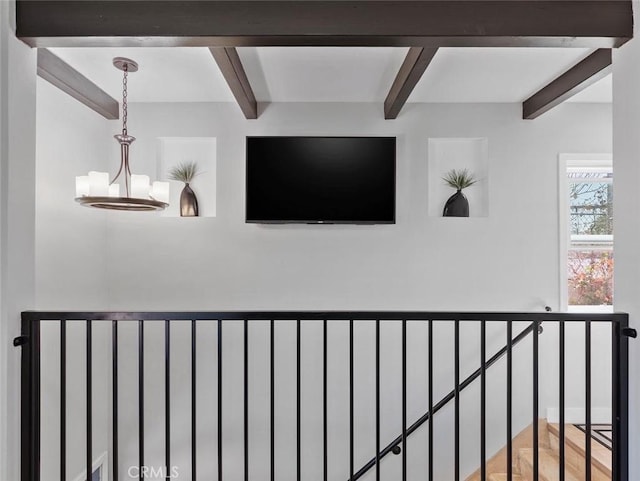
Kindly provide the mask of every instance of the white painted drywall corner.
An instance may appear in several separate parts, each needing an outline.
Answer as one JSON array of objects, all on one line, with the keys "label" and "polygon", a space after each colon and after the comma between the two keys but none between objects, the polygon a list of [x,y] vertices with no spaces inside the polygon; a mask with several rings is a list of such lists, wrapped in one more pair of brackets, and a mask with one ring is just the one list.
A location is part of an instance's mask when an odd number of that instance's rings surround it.
[{"label": "white painted drywall corner", "polygon": [[[640,61],[640,41],[638,37],[640,33],[640,2],[633,0],[635,38],[613,52],[613,154],[615,205],[614,228],[615,275],[614,282],[614,305],[616,310],[629,313],[631,327],[640,328],[640,224],[638,217],[640,210],[640,161],[640,137],[637,132],[640,121]],[[640,479],[640,458],[637,454],[640,440],[640,413],[637,408],[640,404],[640,372],[637,368],[640,363],[640,353],[637,346],[638,340],[631,339],[629,349],[630,361],[629,380],[630,414],[629,427],[630,445],[629,462],[630,466],[629,479]]]},{"label": "white painted drywall corner", "polygon": [[36,64],[36,52],[15,38],[14,30],[15,1],[1,1],[0,6],[0,245],[0,479],[15,480],[20,477],[20,349],[12,347],[11,339],[20,334],[20,311],[35,308],[35,186]]}]

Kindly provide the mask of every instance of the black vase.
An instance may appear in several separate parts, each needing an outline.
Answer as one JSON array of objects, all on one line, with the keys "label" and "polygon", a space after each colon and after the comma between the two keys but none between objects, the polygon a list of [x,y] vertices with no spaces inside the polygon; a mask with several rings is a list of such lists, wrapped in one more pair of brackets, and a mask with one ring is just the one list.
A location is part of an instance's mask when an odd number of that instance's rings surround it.
[{"label": "black vase", "polygon": [[467,199],[464,195],[461,190],[457,190],[447,201],[444,207],[443,216],[456,217],[469,217],[469,204]]},{"label": "black vase", "polygon": [[190,187],[187,182],[181,193],[180,200],[180,216],[185,217],[198,216],[199,212],[197,198],[194,192]]}]

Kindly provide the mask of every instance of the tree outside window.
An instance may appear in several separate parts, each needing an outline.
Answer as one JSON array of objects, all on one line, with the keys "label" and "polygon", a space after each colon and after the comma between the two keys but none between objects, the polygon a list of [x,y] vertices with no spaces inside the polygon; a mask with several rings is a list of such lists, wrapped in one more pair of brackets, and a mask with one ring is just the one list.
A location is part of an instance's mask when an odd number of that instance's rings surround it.
[{"label": "tree outside window", "polygon": [[613,194],[611,169],[588,169],[570,168],[568,172],[569,180],[570,238],[568,256],[568,305],[592,306],[613,305],[613,271],[614,267],[613,244]]}]

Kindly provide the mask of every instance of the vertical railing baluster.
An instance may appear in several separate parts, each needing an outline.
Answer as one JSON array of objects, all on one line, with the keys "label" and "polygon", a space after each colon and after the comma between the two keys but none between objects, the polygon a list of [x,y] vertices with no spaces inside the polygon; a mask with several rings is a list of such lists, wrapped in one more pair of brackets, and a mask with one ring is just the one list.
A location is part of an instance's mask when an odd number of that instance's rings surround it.
[{"label": "vertical railing baluster", "polygon": [[171,417],[170,386],[170,321],[165,319],[165,463],[166,471],[165,473],[166,481],[170,481],[171,477],[171,464],[170,460],[171,436]]},{"label": "vertical railing baluster", "polygon": [[512,429],[512,321],[507,321],[507,401],[507,407],[506,411],[507,421],[507,446],[507,481],[513,481],[513,460]]},{"label": "vertical railing baluster", "polygon": [[197,443],[196,420],[197,416],[196,387],[196,357],[197,353],[196,348],[196,336],[197,332],[195,320],[191,320],[191,477],[192,481],[196,481],[197,477]]},{"label": "vertical railing baluster", "polygon": [[429,415],[428,436],[428,481],[433,481],[434,471],[433,460],[434,462],[434,448],[433,444],[434,438],[434,419],[433,386],[433,321],[429,319],[428,324],[428,411]]},{"label": "vertical railing baluster", "polygon": [[66,321],[61,319],[60,324],[60,481],[66,481]]},{"label": "vertical railing baluster", "polygon": [[558,394],[560,407],[558,409],[558,419],[560,434],[558,440],[558,449],[560,458],[558,463],[560,472],[558,477],[559,481],[564,481],[565,475],[565,456],[564,449],[565,439],[564,416],[564,383],[565,369],[564,348],[565,344],[564,339],[564,321],[558,321],[558,377]]},{"label": "vertical railing baluster", "polygon": [[246,318],[244,321],[244,481],[248,481],[249,477],[249,340],[248,321]]},{"label": "vertical railing baluster", "polygon": [[37,481],[41,479],[40,453],[41,449],[41,391],[40,387],[41,377],[41,355],[40,351],[41,343],[41,321],[30,319],[23,313],[21,324],[21,337],[14,341],[14,345],[20,345],[22,350],[21,357],[21,382],[20,386],[21,406],[20,466],[21,480]]},{"label": "vertical railing baluster", "polygon": [[587,320],[585,323],[585,415],[585,481],[591,481],[592,474],[591,471],[591,321]]},{"label": "vertical railing baluster", "polygon": [[350,432],[349,445],[350,481],[353,481],[354,475],[354,351],[353,353],[354,345],[354,327],[352,318],[349,322],[349,386],[350,384],[349,393],[349,426]]},{"label": "vertical railing baluster", "polygon": [[301,481],[301,322],[298,318],[296,321],[296,464],[297,480]]},{"label": "vertical railing baluster", "polygon": [[565,481],[565,325],[564,321],[559,321],[559,481]]},{"label": "vertical railing baluster", "polygon": [[86,330],[86,476],[89,481],[92,477],[92,467],[93,463],[92,444],[92,374],[92,321],[87,319]]},{"label": "vertical railing baluster", "polygon": [[217,406],[217,425],[218,423],[217,437],[218,477],[218,481],[222,481],[223,475],[223,444],[223,384],[222,380],[223,372],[223,344],[222,319],[218,319],[217,323],[218,331],[218,347],[217,351],[218,357],[217,364],[218,376],[217,397],[218,395]]},{"label": "vertical railing baluster", "polygon": [[119,402],[118,389],[118,321],[113,319],[112,324],[112,439],[112,471],[111,476],[114,481],[118,481],[119,475],[119,463],[118,459],[119,455],[119,411],[118,406]]},{"label": "vertical railing baluster", "polygon": [[325,318],[323,321],[323,477],[324,481],[328,481],[328,399],[327,392],[328,384],[327,361],[327,321]]},{"label": "vertical railing baluster", "polygon": [[454,325],[454,387],[455,391],[454,408],[454,477],[455,481],[460,481],[460,338],[460,331],[459,320],[455,320]]},{"label": "vertical railing baluster", "polygon": [[275,349],[274,326],[274,320],[270,320],[270,325],[270,480],[275,481],[275,371]]},{"label": "vertical railing baluster", "polygon": [[139,476],[141,479],[145,477],[143,469],[144,465],[144,324],[143,320],[139,320],[138,323],[138,401],[138,414],[139,458]]},{"label": "vertical railing baluster", "polygon": [[375,320],[375,344],[376,342],[375,351],[375,413],[376,435],[376,481],[380,481],[380,405],[380,320]]},{"label": "vertical railing baluster", "polygon": [[628,481],[621,474],[621,463],[623,462],[622,447],[624,441],[623,435],[626,431],[621,422],[622,397],[627,393],[623,391],[622,370],[625,369],[625,374],[628,368],[623,368],[622,363],[622,328],[625,327],[615,320],[611,320],[611,374],[612,378],[611,387],[611,399],[612,411],[611,416],[612,432],[611,438],[612,442],[611,467],[611,479]]},{"label": "vertical railing baluster", "polygon": [[481,327],[481,395],[480,418],[481,427],[480,432],[480,466],[481,474],[480,481],[487,481],[486,464],[486,320],[481,320]]},{"label": "vertical railing baluster", "polygon": [[402,319],[402,481],[406,481],[407,473],[407,460],[406,456],[407,450],[407,386],[406,388],[407,380],[407,321]]},{"label": "vertical railing baluster", "polygon": [[612,479],[618,481],[629,481],[629,475],[629,364],[628,335],[633,335],[628,326],[629,319],[627,315],[619,315],[611,321],[612,375],[611,393],[612,405]]},{"label": "vertical railing baluster", "polygon": [[535,320],[532,333],[533,335],[533,345],[532,349],[533,353],[532,365],[533,371],[532,375],[533,383],[533,403],[533,424],[533,450],[534,454],[533,459],[533,476],[537,481],[539,472],[539,427],[538,421],[539,403],[539,378],[538,360],[539,348],[539,330],[540,324]]}]

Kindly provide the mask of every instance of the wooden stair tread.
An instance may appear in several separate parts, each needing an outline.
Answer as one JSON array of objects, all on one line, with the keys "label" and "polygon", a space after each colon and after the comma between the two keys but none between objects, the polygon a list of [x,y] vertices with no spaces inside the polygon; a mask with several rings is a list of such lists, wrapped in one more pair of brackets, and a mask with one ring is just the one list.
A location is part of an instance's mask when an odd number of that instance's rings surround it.
[{"label": "wooden stair tread", "polygon": [[[560,477],[559,474],[559,459],[551,450],[545,449],[539,449],[538,465],[539,481],[558,481]],[[518,455],[521,465],[521,473],[527,478],[523,471],[533,473],[533,464],[534,452],[533,448],[525,448],[518,451]],[[565,481],[580,481],[580,478],[574,474],[568,466],[565,466]]]},{"label": "wooden stair tread", "polygon": [[[508,481],[508,478],[506,473],[494,473],[490,475],[489,474],[488,481]],[[512,481],[524,481],[523,478],[519,475],[514,473],[512,476]]]},{"label": "wooden stair tread", "polygon": [[[591,460],[592,466],[597,468],[610,477],[612,470],[612,454],[610,450],[593,439],[591,441]],[[586,437],[585,433],[572,424],[565,424],[565,444],[578,452],[581,456],[585,456]],[[549,423],[548,426],[549,433],[559,439],[559,424],[553,424]]]},{"label": "wooden stair tread", "polygon": [[[516,473],[520,475],[520,481],[527,481],[517,470],[517,458],[516,454],[519,449],[532,446],[533,432],[533,425],[531,424],[514,437],[512,447],[514,455],[513,458],[513,467],[514,481]],[[486,471],[488,481],[492,474],[500,475],[506,471],[507,461],[507,449],[504,445],[500,450],[488,459],[486,463]],[[538,421],[539,443],[540,448],[550,448],[550,434],[547,428],[547,420],[541,417]],[[482,481],[480,475],[480,467],[475,472],[468,476],[464,481]]]}]

